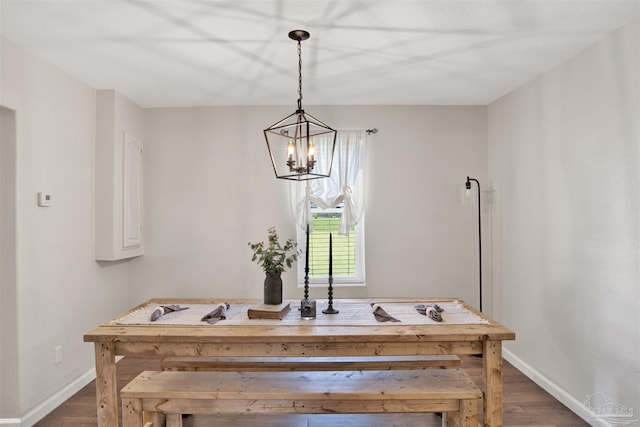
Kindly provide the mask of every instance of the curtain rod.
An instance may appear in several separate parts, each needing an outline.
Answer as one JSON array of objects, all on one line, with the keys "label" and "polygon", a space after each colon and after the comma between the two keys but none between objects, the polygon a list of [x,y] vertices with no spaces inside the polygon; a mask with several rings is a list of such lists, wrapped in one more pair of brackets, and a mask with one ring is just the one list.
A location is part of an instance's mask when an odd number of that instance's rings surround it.
[{"label": "curtain rod", "polygon": [[[365,132],[369,135],[378,133],[378,129],[376,128],[372,128],[370,129],[366,129]],[[288,135],[288,130],[284,129],[280,131],[280,134],[284,135]]]}]

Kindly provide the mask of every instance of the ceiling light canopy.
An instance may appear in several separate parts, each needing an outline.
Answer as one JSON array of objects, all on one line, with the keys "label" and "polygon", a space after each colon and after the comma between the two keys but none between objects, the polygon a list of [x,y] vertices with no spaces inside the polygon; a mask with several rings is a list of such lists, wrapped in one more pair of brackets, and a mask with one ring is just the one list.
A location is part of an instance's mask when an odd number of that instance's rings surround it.
[{"label": "ceiling light canopy", "polygon": [[302,107],[302,73],[301,42],[309,38],[310,34],[303,30],[294,30],[289,33],[289,38],[297,42],[298,60],[298,91],[297,110],[293,113],[264,130],[264,134],[275,174],[277,178],[299,181],[329,177],[331,172],[332,164],[337,132],[321,121],[306,113]]}]

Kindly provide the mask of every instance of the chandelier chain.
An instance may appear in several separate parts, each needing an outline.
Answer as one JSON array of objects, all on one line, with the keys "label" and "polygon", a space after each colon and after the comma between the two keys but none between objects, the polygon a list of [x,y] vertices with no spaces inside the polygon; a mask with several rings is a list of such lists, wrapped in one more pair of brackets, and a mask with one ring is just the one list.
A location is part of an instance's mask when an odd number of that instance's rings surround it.
[{"label": "chandelier chain", "polygon": [[298,111],[302,109],[302,69],[301,48],[301,42],[299,39],[297,44],[298,44],[297,48],[299,60],[298,65],[298,72],[299,76],[298,83],[298,95],[299,95],[297,103],[298,107]]}]

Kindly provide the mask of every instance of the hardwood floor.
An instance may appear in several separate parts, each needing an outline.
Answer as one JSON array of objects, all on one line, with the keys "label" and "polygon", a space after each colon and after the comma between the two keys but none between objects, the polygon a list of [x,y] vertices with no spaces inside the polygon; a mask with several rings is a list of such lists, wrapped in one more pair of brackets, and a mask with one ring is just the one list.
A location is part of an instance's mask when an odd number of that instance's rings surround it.
[{"label": "hardwood floor", "polygon": [[[367,427],[439,427],[441,420],[437,414],[383,415],[251,415],[210,417],[212,416],[190,416],[184,419],[184,427],[208,427],[216,425],[228,427],[319,427],[334,426]],[[505,361],[504,366],[504,425],[510,427],[527,426],[550,427],[576,427],[589,425],[546,392]],[[93,427],[97,426],[95,391],[95,382],[91,382],[38,423],[36,427]],[[160,370],[158,359],[127,357],[118,362],[118,385],[120,389],[143,370]],[[462,366],[480,387],[482,385],[482,359],[473,357],[462,357]]]}]

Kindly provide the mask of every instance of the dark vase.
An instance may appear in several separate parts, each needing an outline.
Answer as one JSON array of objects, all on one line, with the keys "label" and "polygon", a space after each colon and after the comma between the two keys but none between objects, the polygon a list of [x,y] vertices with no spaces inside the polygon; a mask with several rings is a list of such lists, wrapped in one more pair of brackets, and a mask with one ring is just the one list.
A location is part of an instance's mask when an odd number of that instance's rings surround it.
[{"label": "dark vase", "polygon": [[266,275],[264,283],[264,303],[266,304],[277,305],[282,303],[282,281],[280,273],[272,273],[266,272]]}]

